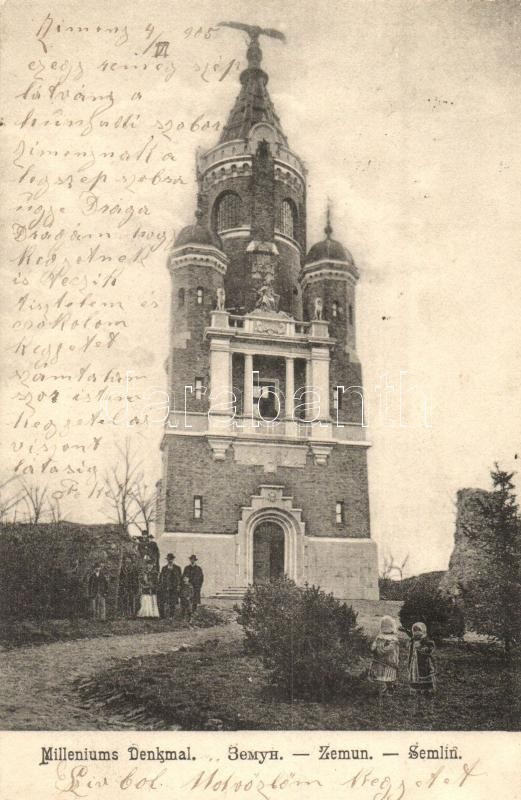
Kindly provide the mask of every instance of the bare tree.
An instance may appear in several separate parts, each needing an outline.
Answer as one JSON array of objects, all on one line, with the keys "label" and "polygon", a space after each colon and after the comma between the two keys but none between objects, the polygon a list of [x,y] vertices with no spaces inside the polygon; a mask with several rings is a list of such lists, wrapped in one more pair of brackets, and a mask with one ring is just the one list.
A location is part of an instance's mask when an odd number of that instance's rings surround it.
[{"label": "bare tree", "polygon": [[157,491],[149,488],[144,482],[141,481],[135,485],[131,495],[134,504],[133,513],[133,521],[137,523],[137,519],[141,522],[146,530],[149,530],[151,523],[155,521],[156,515],[157,495]]},{"label": "bare tree", "polygon": [[[16,517],[16,508],[23,499],[23,491],[18,481],[18,476],[13,475],[0,485],[0,524],[5,524],[8,520],[10,512],[14,510],[14,520]],[[14,488],[12,485],[14,482]]]},{"label": "bare tree", "polygon": [[409,559],[409,554],[407,554],[401,563],[396,563],[393,554],[390,552],[384,556],[383,565],[381,575],[382,579],[399,580],[399,581],[403,580],[403,573]]},{"label": "bare tree", "polygon": [[47,493],[47,486],[41,487],[34,483],[31,483],[22,478],[19,478],[22,489],[21,501],[25,503],[27,510],[27,521],[31,524],[38,524],[41,518],[45,505]]},{"label": "bare tree", "polygon": [[48,501],[48,506],[50,518],[53,523],[57,523],[62,520],[62,516],[60,504],[58,498],[53,498]]},{"label": "bare tree", "polygon": [[105,473],[104,482],[106,489],[106,495],[116,520],[127,532],[130,524],[134,522],[140,511],[135,502],[135,496],[142,484],[143,478],[142,464],[132,452],[130,441],[127,437],[124,447],[116,446],[121,459]]}]

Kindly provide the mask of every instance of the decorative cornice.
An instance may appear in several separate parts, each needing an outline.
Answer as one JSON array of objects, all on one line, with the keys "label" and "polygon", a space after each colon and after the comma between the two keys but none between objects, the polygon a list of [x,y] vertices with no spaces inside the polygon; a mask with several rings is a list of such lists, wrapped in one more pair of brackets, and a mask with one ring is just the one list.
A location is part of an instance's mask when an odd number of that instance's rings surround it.
[{"label": "decorative cornice", "polygon": [[219,232],[220,238],[224,240],[234,238],[251,238],[251,226],[241,226],[241,227],[226,229]]},{"label": "decorative cornice", "polygon": [[[310,443],[310,440],[303,437],[272,433],[243,433],[235,431],[231,434],[227,434],[224,438],[230,438],[234,441],[243,442],[260,446],[268,444],[276,444],[299,447]],[[210,437],[219,438],[216,434],[209,434],[208,430],[201,431],[172,428],[164,431],[160,446],[162,451],[168,440],[177,437],[196,438],[204,440]],[[330,450],[334,447],[357,447],[369,449],[373,444],[367,440],[347,440],[333,438],[328,439],[327,444],[321,442],[311,443],[311,447],[325,447],[329,446]]]},{"label": "decorative cornice", "polygon": [[333,280],[348,280],[353,284],[357,282],[359,278],[359,273],[356,267],[345,262],[325,259],[306,265],[302,270],[299,277],[300,283],[304,286],[309,283],[312,283],[325,278]]},{"label": "decorative cornice", "polygon": [[275,240],[283,242],[291,247],[301,256],[302,251],[301,247],[295,239],[284,234],[280,231],[275,228],[274,236]]},{"label": "decorative cornice", "polygon": [[172,250],[168,259],[168,269],[172,272],[183,267],[190,266],[202,266],[214,269],[221,274],[225,276],[229,261],[228,257],[215,247],[193,244],[189,244]]}]

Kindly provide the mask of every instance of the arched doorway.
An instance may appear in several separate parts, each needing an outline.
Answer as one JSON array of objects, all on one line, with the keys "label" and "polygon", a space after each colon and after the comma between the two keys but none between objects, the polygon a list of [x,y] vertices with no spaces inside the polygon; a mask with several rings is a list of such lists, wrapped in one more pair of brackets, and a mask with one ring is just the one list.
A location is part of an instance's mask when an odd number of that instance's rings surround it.
[{"label": "arched doorway", "polygon": [[285,549],[284,532],[280,525],[272,521],[261,521],[255,528],[253,536],[253,582],[256,583],[273,580],[284,576]]}]

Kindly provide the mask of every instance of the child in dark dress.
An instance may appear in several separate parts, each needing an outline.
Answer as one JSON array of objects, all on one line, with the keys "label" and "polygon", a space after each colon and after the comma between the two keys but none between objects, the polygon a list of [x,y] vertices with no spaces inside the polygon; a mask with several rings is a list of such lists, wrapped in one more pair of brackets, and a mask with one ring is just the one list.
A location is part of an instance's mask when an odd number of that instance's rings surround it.
[{"label": "child in dark dress", "polygon": [[412,635],[410,643],[408,665],[410,686],[416,695],[416,710],[421,699],[428,699],[432,707],[436,678],[433,654],[435,647],[433,641],[428,638],[426,625],[422,622],[415,622],[412,627]]}]

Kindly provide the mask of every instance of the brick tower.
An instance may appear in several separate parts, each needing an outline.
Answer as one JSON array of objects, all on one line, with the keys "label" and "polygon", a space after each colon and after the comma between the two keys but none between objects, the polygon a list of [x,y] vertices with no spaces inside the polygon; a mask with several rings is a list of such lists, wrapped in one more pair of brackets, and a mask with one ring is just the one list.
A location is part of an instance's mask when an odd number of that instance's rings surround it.
[{"label": "brick tower", "polygon": [[306,252],[306,168],[298,156],[291,150],[267,90],[268,76],[262,69],[257,29],[251,29],[247,68],[240,74],[241,89],[215,148],[197,154],[198,203],[194,221],[179,233],[168,261],[172,281],[170,348],[168,362],[169,385],[174,402],[162,440],[163,473],[160,485],[158,532],[161,552],[174,551],[179,564],[195,551],[205,572],[205,594],[240,591],[248,584],[286,574],[298,583],[316,584],[342,598],[378,598],[376,546],[370,537],[367,456],[363,415],[361,367],[355,351],[355,288],[359,276],[351,254],[333,238],[329,209],[324,239]]}]

